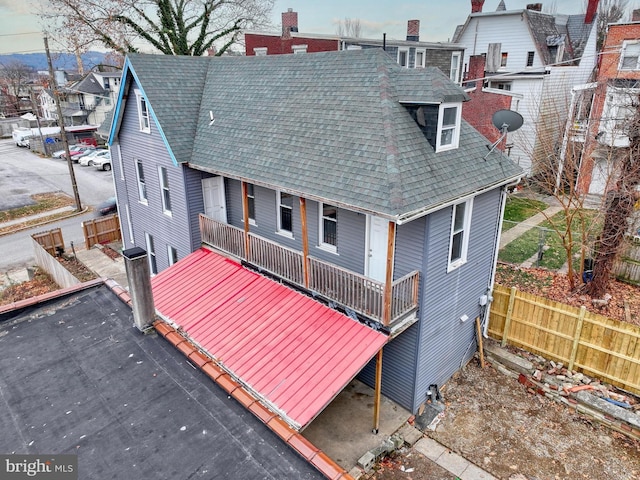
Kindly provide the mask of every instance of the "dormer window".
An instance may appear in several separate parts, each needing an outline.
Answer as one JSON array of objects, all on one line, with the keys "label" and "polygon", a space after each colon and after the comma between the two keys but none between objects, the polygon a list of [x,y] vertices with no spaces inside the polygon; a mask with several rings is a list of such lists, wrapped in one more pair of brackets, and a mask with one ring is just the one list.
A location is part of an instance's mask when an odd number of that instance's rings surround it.
[{"label": "dormer window", "polygon": [[452,103],[440,105],[438,119],[438,128],[436,138],[436,145],[435,150],[438,152],[458,148],[459,142],[462,104]]}]

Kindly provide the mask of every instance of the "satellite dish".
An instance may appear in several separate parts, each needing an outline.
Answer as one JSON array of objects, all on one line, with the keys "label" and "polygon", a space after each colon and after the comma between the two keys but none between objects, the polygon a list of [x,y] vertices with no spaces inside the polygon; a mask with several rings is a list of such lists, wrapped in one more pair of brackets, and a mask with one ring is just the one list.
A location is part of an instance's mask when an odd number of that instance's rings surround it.
[{"label": "satellite dish", "polygon": [[517,112],[511,110],[503,109],[495,112],[492,117],[492,122],[495,127],[503,133],[508,132],[512,132],[518,129],[523,125],[524,121],[523,117]]},{"label": "satellite dish", "polygon": [[495,112],[492,117],[492,123],[501,133],[500,138],[489,147],[489,151],[484,158],[485,161],[493,150],[505,139],[507,133],[515,131],[522,127],[524,120],[521,114],[514,111],[506,109],[502,109]]}]

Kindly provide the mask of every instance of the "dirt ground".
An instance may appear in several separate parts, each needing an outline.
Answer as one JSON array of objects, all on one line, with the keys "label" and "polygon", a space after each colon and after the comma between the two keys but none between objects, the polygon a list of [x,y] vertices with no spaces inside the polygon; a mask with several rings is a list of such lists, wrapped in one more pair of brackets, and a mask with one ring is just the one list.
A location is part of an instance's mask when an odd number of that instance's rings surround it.
[{"label": "dirt ground", "polygon": [[[525,480],[566,480],[589,479],[634,480],[640,478],[640,443],[589,420],[574,410],[537,394],[530,394],[522,384],[489,366],[482,368],[473,360],[440,389],[447,409],[434,431],[429,431],[425,434],[434,439],[500,479]],[[378,473],[373,477],[377,480],[411,480],[456,479],[452,474],[438,470],[434,471],[417,452],[407,449],[380,463]]]}]

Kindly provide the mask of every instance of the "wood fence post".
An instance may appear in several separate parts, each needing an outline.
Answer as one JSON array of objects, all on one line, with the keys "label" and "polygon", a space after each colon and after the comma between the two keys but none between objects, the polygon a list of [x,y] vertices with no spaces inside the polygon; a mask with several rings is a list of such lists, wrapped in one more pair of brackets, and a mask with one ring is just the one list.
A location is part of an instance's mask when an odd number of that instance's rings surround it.
[{"label": "wood fence post", "polygon": [[573,370],[573,368],[576,356],[584,320],[587,311],[585,306],[583,305],[580,310],[580,312],[576,326],[570,358],[568,368],[569,371]]},{"label": "wood fence post", "polygon": [[504,347],[507,343],[510,326],[515,300],[516,291],[517,291],[516,287],[512,287],[510,291],[510,295],[507,313],[506,315],[505,324],[503,332],[503,336],[501,346]]}]

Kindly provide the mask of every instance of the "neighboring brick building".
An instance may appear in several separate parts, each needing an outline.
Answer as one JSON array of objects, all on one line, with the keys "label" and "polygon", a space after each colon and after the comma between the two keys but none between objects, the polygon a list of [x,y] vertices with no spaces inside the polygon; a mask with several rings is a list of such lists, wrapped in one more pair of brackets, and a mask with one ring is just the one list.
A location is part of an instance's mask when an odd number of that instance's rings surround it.
[{"label": "neighboring brick building", "polygon": [[[483,135],[493,143],[500,139],[501,133],[492,123],[493,114],[500,110],[510,109],[522,99],[523,95],[506,90],[488,87],[485,70],[485,55],[469,56],[468,70],[463,85],[471,100],[463,104],[462,117]],[[510,144],[507,137],[496,147],[504,151],[510,149]]]},{"label": "neighboring brick building", "polygon": [[458,44],[443,42],[423,42],[419,40],[420,20],[408,20],[406,40],[368,39],[356,37],[344,37],[337,35],[315,34],[302,34],[298,32],[298,13],[290,9],[282,14],[282,33],[245,32],[245,55],[270,55],[300,53],[313,53],[323,51],[375,48],[382,48],[401,65],[410,68],[419,68],[429,66],[439,67],[449,78],[458,83],[461,81],[462,65],[462,58],[464,54],[464,47]]},{"label": "neighboring brick building", "polygon": [[562,154],[567,166],[571,165],[570,152],[578,152],[574,155],[578,178],[578,189],[584,193],[603,194],[615,185],[616,164],[621,155],[627,154],[629,145],[628,127],[631,119],[637,110],[640,91],[640,10],[634,10],[631,23],[609,24],[599,63],[599,68],[595,82],[578,86],[574,88],[571,110],[573,121],[567,132],[568,144]]}]

